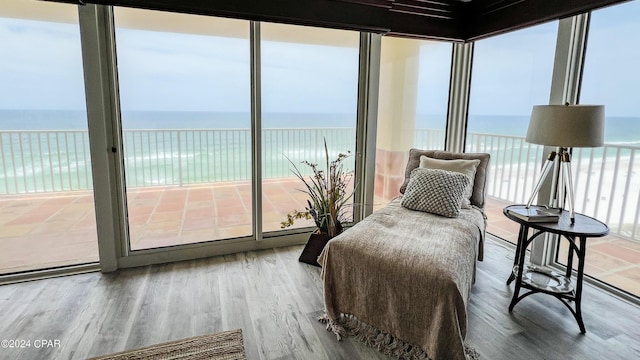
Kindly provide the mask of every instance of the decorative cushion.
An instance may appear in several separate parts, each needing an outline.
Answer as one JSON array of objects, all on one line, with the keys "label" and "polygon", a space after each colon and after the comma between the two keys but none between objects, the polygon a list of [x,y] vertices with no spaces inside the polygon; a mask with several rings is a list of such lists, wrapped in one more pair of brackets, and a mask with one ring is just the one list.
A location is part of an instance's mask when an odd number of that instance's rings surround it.
[{"label": "decorative cushion", "polygon": [[470,183],[465,190],[462,206],[464,208],[470,208],[470,199],[473,193],[473,185],[477,168],[480,163],[479,159],[471,160],[460,159],[448,160],[435,159],[422,155],[420,157],[420,168],[424,168],[439,169],[461,173],[469,177]]},{"label": "decorative cushion", "polygon": [[412,172],[401,203],[403,207],[414,210],[432,213],[448,217],[457,217],[460,211],[464,195],[465,190],[469,185],[470,181],[468,176],[460,173],[438,169],[416,168]]},{"label": "decorative cushion", "polygon": [[404,193],[410,177],[411,171],[419,166],[420,162],[420,156],[424,155],[431,158],[447,160],[458,159],[465,159],[470,160],[477,159],[481,161],[477,168],[474,181],[473,192],[471,199],[471,204],[483,208],[485,203],[485,188],[488,171],[488,167],[490,159],[490,154],[486,153],[458,153],[436,150],[429,150],[411,149],[409,155],[409,159],[406,167],[404,184],[400,187],[400,192]]}]

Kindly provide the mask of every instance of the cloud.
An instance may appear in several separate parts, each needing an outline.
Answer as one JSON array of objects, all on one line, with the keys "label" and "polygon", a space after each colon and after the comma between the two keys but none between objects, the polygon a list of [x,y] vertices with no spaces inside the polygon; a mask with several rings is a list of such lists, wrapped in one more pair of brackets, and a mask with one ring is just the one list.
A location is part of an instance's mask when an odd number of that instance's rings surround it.
[{"label": "cloud", "polygon": [[0,58],[0,108],[78,109],[84,108],[85,101],[79,31],[78,25],[24,20],[0,18],[0,43],[4,52]]}]

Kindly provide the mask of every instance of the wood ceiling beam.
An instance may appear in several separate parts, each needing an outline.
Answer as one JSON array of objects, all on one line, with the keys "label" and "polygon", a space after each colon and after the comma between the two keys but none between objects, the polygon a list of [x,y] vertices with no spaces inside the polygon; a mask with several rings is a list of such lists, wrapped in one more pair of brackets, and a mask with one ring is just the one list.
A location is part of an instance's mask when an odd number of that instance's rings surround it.
[{"label": "wood ceiling beam", "polygon": [[466,41],[473,41],[546,22],[571,16],[607,6],[628,1],[630,0],[475,0],[470,2],[462,23],[466,24],[463,30]]},{"label": "wood ceiling beam", "polygon": [[452,5],[426,3],[421,1],[411,0],[396,0],[389,11],[396,12],[402,12],[422,16],[446,19],[455,20],[458,14],[458,7],[450,6]]},{"label": "wood ceiling beam", "polygon": [[384,4],[394,2],[387,0],[365,0],[369,4],[359,4],[348,1],[318,0],[179,0],[85,0],[86,3],[121,6],[186,13],[281,23],[366,31],[377,33],[408,34],[415,37],[454,41],[462,41],[463,37],[456,21],[446,18],[428,17],[400,12],[391,12]]},{"label": "wood ceiling beam", "polygon": [[[353,30],[404,36],[417,38],[453,41],[473,41],[542,23],[631,0],[431,0],[83,0],[88,3],[120,6],[252,20]],[[60,2],[81,3],[81,0],[47,0]]]}]

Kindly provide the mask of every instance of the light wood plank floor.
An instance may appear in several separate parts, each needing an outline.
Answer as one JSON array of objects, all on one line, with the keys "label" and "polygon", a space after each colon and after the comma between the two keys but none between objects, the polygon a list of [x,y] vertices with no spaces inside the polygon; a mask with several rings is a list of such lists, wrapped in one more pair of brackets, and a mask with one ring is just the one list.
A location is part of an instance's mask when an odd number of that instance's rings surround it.
[{"label": "light wood plank floor", "polygon": [[[114,274],[93,273],[4,286],[0,286],[0,339],[31,340],[31,347],[22,349],[0,348],[0,359],[80,359],[219,331],[242,328],[248,359],[387,359],[375,351],[351,339],[339,342],[315,320],[323,308],[321,283],[319,269],[296,262],[301,246],[237,254],[206,259],[124,270]],[[484,262],[479,263],[477,282],[474,286],[469,305],[469,331],[466,340],[477,348],[483,359],[640,359],[640,309],[589,286],[584,291],[583,308],[587,334],[581,336],[577,325],[566,308],[556,299],[540,294],[529,297],[518,304],[511,315],[507,310],[513,288],[505,285],[512,261],[512,250],[499,242],[487,241]],[[53,348],[35,348],[37,339],[60,340],[60,346]]]}]

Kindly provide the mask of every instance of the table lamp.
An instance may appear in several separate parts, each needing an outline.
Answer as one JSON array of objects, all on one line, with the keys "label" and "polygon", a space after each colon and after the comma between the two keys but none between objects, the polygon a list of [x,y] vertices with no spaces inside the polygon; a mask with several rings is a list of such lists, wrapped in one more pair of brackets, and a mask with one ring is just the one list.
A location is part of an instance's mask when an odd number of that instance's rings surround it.
[{"label": "table lamp", "polygon": [[569,148],[578,147],[598,147],[603,145],[604,139],[604,105],[571,105],[567,104],[563,105],[535,105],[532,110],[530,121],[526,137],[528,143],[558,147],[557,151],[550,151],[537,183],[526,207],[530,207],[557,158],[559,162],[557,181],[552,190],[553,199],[552,206],[557,206],[561,212],[564,207],[565,193],[567,189],[569,193],[568,199],[571,223],[575,224],[574,197]]}]

